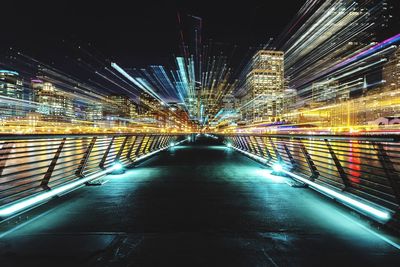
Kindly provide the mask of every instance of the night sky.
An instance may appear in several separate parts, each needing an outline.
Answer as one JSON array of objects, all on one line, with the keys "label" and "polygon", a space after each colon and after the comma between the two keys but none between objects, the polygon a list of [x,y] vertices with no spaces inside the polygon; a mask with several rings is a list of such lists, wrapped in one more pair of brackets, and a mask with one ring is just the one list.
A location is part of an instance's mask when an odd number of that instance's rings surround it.
[{"label": "night sky", "polygon": [[306,0],[282,0],[278,1],[262,0],[230,1],[129,1],[120,2],[116,1],[83,1],[78,2],[66,1],[54,1],[46,3],[35,1],[25,4],[15,1],[10,1],[2,4],[1,18],[2,22],[0,50],[4,53],[11,45],[15,49],[46,62],[56,60],[61,54],[68,53],[65,49],[80,44],[89,44],[106,58],[114,60],[127,67],[142,66],[161,63],[178,51],[179,44],[177,15],[178,11],[182,16],[193,15],[203,18],[203,37],[218,42],[245,47],[258,45],[266,42],[271,37],[277,37]]}]

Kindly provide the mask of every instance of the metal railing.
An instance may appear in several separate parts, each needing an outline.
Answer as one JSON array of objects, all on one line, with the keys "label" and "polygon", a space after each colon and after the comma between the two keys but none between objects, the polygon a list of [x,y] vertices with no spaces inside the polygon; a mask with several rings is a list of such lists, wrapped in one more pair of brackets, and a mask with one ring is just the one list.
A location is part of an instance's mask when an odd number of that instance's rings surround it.
[{"label": "metal railing", "polygon": [[394,211],[398,212],[400,204],[400,136],[353,136],[319,135],[252,135],[240,134],[238,135],[225,135],[225,142],[234,147],[252,154],[264,159],[267,164],[272,165],[276,163],[280,163],[292,172],[300,175],[311,181],[339,191],[343,191]]},{"label": "metal railing", "polygon": [[0,207],[22,199],[92,175],[108,169],[116,162],[127,165],[153,152],[167,147],[179,138],[184,138],[180,135],[164,134],[111,134],[106,135],[14,135],[8,136],[0,134]]}]

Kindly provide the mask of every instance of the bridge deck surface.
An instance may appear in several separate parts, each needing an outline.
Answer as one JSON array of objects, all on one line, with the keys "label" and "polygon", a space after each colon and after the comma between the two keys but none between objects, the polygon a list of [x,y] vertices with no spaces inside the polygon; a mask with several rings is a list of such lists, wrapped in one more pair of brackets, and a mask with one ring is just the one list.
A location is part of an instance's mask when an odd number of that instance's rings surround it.
[{"label": "bridge deck surface", "polygon": [[270,179],[269,172],[257,163],[234,151],[220,146],[192,145],[175,147],[144,162],[123,174],[106,177],[110,181],[101,186],[81,188],[62,198],[57,204],[46,204],[48,212],[39,214],[26,224],[19,226],[0,239],[0,260],[1,266],[93,266],[332,266],[397,266],[400,261],[400,251],[363,227],[366,222],[317,193],[305,188],[293,188],[278,179]]}]

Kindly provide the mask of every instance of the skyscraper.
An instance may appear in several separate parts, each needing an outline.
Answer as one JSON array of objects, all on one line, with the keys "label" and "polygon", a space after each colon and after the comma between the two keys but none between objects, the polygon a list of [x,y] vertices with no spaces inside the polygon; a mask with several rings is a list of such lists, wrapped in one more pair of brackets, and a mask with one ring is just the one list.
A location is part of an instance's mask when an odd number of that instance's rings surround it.
[{"label": "skyscraper", "polygon": [[245,88],[247,93],[242,98],[242,119],[248,121],[276,121],[282,112],[282,97],[284,90],[284,53],[280,51],[264,50],[260,50],[251,58],[251,66],[246,78]]},{"label": "skyscraper", "polygon": [[3,98],[0,102],[0,117],[8,117],[23,116],[24,114],[23,105],[17,101],[23,99],[23,80],[19,77],[19,73],[14,71],[6,70],[0,70],[0,97],[3,96]]}]

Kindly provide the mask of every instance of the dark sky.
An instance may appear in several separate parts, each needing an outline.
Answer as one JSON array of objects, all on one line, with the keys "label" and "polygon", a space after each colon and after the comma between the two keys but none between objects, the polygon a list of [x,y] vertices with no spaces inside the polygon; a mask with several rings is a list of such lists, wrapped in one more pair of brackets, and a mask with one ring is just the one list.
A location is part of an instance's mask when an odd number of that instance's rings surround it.
[{"label": "dark sky", "polygon": [[59,47],[72,46],[78,43],[89,43],[104,55],[120,62],[125,66],[138,66],[148,64],[156,64],[175,53],[178,48],[178,33],[177,12],[203,17],[203,35],[206,39],[210,38],[215,41],[248,46],[264,43],[271,37],[276,37],[296,13],[305,0],[274,0],[204,1],[200,0],[172,1],[89,1],[81,0],[80,2],[72,1],[54,1],[50,2],[28,1],[32,3],[22,3],[18,1],[8,1],[2,4],[1,16],[2,23],[0,49],[4,51],[11,46],[39,59],[48,60],[62,52]]}]

